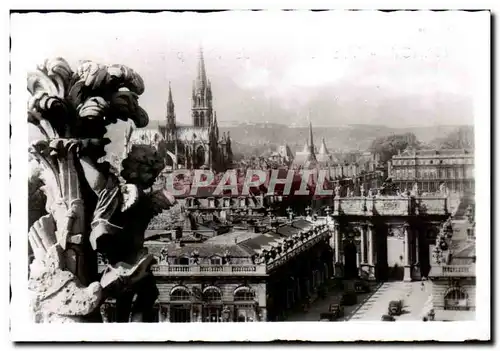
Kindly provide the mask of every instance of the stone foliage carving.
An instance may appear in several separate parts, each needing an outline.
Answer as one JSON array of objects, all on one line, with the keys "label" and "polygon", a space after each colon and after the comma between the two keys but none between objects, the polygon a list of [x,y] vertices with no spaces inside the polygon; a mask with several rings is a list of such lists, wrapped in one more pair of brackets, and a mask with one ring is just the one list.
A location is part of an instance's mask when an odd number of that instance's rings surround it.
[{"label": "stone foliage carving", "polygon": [[[122,180],[111,172],[109,163],[98,161],[106,154],[103,147],[111,141],[105,137],[107,126],[116,122],[132,120],[138,128],[148,125],[148,114],[138,105],[138,96],[144,92],[143,79],[130,68],[120,65],[103,65],[85,60],[74,72],[63,58],[48,60],[28,75],[27,86],[31,96],[28,102],[28,122],[38,127],[44,138],[33,143],[28,150],[32,156],[29,181],[30,195],[40,191],[45,195],[45,213],[37,209],[33,212],[29,201],[30,213],[37,214],[27,235],[34,258],[30,266],[29,287],[32,297],[33,317],[38,322],[83,322],[91,319],[106,297],[120,292],[143,280],[154,260],[143,248],[143,235],[147,225],[141,221],[131,222],[130,215],[142,213],[145,221],[175,201],[170,195],[163,192],[149,192],[145,189],[151,186],[162,167],[156,154],[138,147],[130,152],[122,168]],[[97,272],[97,252],[108,262],[107,272],[99,283]],[[142,283],[143,289],[154,292],[150,285]]]}]

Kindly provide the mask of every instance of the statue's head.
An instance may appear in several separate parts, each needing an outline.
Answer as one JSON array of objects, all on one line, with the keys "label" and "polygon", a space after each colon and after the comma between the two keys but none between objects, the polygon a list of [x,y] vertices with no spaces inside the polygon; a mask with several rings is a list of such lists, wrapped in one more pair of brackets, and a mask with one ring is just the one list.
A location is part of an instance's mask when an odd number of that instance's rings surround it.
[{"label": "statue's head", "polygon": [[146,189],[152,187],[156,179],[165,166],[164,160],[158,153],[154,147],[147,145],[133,145],[127,156],[122,162],[122,168],[121,175],[127,183],[133,184],[142,189]]}]

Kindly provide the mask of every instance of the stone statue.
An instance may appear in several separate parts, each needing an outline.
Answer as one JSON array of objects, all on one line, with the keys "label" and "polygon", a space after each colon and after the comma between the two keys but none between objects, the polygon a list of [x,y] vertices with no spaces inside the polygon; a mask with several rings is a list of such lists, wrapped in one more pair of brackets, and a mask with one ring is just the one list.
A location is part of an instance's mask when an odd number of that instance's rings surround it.
[{"label": "stone statue", "polygon": [[419,191],[418,184],[416,181],[413,186],[412,190],[410,194],[413,196],[417,196],[419,195]]},{"label": "stone statue", "polygon": [[448,194],[448,189],[445,183],[444,182],[440,184],[439,191],[441,195],[447,196]]},{"label": "stone statue", "polygon": [[340,197],[341,186],[338,184],[337,184],[334,189],[335,193],[335,197],[338,198]]},{"label": "stone statue", "polygon": [[373,197],[373,190],[370,188],[368,191],[368,195],[366,195],[370,198]]},{"label": "stone statue", "polygon": [[[104,137],[107,126],[120,120],[132,120],[137,128],[145,127],[149,120],[147,114],[138,104],[138,97],[145,90],[142,78],[129,67],[118,65],[107,66],[84,60],[75,73],[63,58],[48,60],[35,71],[28,74],[28,90],[31,95],[28,104],[28,122],[38,127],[44,139],[31,144],[29,151],[36,161],[31,168],[29,183],[37,185],[46,196],[45,213],[33,222],[28,234],[29,243],[34,256],[29,272],[29,288],[31,295],[31,308],[35,322],[101,322],[100,307],[108,296],[116,297],[118,319],[128,321],[131,310],[134,320],[147,320],[146,315],[158,293],[149,269],[155,258],[143,248],[144,231],[152,217],[172,204],[176,200],[164,191],[148,191],[163,167],[161,160],[155,152],[138,146],[132,148],[122,164],[121,177],[113,172],[108,162],[98,162],[106,153],[103,148],[111,141]],[[106,267],[101,278],[98,274],[97,253],[103,256]],[[132,307],[133,295],[137,297]]]}]

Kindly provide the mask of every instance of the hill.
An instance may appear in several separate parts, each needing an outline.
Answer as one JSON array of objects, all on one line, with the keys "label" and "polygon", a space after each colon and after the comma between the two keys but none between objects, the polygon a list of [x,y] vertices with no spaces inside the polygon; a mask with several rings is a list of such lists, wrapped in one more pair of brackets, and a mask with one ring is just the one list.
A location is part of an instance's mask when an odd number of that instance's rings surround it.
[{"label": "hill", "polygon": [[[330,151],[342,151],[367,150],[374,139],[378,137],[411,132],[415,134],[418,140],[425,144],[434,146],[446,136],[456,131],[461,126],[436,126],[395,128],[383,125],[352,124],[337,126],[313,126],[313,135],[315,144],[318,148],[323,137]],[[233,142],[233,153],[240,153],[246,156],[259,155],[270,148],[287,143],[294,152],[302,149],[308,137],[308,126],[290,126],[281,124],[257,123],[223,122],[220,127],[220,134],[229,132]],[[123,137],[126,123],[118,123],[108,127],[107,135],[113,142],[107,147],[107,151],[120,155],[123,151]]]}]

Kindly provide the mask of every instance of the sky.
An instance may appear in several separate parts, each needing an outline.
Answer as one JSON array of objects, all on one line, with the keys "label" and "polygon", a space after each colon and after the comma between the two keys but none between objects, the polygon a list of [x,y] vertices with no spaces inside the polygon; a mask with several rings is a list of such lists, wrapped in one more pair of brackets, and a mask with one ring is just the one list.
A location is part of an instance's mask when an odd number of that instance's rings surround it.
[{"label": "sky", "polygon": [[473,17],[461,12],[339,12],[269,11],[259,12],[229,11],[217,13],[168,13],[147,14],[133,13],[107,14],[34,14],[14,15],[11,22],[12,46],[26,51],[28,68],[34,68],[48,57],[62,56],[76,69],[79,60],[88,59],[107,64],[121,63],[131,67],[142,75],[147,89],[139,101],[153,120],[164,120],[169,81],[171,83],[178,123],[190,124],[191,87],[196,75],[199,47],[203,48],[208,77],[211,81],[217,118],[223,124],[229,122],[265,122],[304,126],[310,118],[315,125],[380,124],[394,127],[473,124],[473,96],[477,63],[484,50],[480,45]]}]

